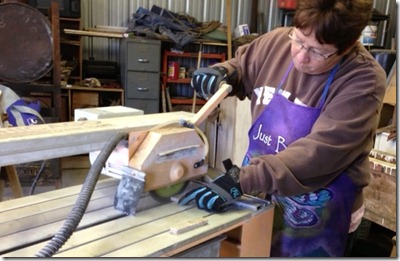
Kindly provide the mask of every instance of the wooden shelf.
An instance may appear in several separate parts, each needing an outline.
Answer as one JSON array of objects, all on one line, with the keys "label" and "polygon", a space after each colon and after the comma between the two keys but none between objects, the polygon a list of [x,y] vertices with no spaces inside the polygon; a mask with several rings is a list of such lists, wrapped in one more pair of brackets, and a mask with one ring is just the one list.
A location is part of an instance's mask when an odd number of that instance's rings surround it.
[{"label": "wooden shelf", "polygon": [[62,44],[67,44],[79,46],[81,45],[81,42],[80,41],[76,41],[70,40],[61,39],[60,42]]},{"label": "wooden shelf", "polygon": [[[192,105],[193,103],[193,98],[181,97],[171,97],[170,100],[172,104],[178,105]],[[205,100],[201,99],[196,99],[196,105],[203,105],[207,102]]]},{"label": "wooden shelf", "polygon": [[167,78],[166,81],[168,83],[186,83],[186,84],[191,82],[191,78],[182,78],[178,79],[174,80],[176,79]]},{"label": "wooden shelf", "polygon": [[[168,51],[164,51],[164,56],[178,57],[195,58],[197,59],[198,57],[198,53],[186,53],[188,52],[181,53]],[[225,59],[225,53],[220,54],[212,53],[202,53],[201,56],[202,59]]]}]

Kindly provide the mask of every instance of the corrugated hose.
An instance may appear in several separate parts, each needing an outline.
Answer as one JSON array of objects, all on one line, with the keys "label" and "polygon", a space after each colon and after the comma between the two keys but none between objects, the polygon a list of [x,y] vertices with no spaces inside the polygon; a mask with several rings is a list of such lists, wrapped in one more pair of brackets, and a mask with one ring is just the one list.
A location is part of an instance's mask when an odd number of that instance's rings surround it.
[{"label": "corrugated hose", "polygon": [[73,208],[67,217],[63,225],[53,237],[35,256],[38,257],[52,257],[67,241],[78,226],[85,212],[103,167],[116,146],[122,140],[128,137],[127,133],[118,132],[109,139],[90,168],[87,176]]}]

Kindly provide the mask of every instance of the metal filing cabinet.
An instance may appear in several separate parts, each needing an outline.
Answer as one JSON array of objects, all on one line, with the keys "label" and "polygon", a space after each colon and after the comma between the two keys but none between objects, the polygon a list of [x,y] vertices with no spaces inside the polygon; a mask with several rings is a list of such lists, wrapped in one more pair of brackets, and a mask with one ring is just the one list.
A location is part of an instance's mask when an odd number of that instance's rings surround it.
[{"label": "metal filing cabinet", "polygon": [[145,114],[155,113],[159,113],[160,95],[160,77],[161,55],[161,41],[157,40],[152,40],[139,37],[133,38],[125,38],[121,40],[120,53],[121,82],[123,85],[125,92],[125,106],[143,110]]}]

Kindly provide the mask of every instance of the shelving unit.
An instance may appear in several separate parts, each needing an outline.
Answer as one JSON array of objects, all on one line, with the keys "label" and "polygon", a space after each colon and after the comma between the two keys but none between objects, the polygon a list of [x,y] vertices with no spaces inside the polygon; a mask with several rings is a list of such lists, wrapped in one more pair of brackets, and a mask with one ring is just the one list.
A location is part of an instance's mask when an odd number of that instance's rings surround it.
[{"label": "shelving unit", "polygon": [[74,67],[68,79],[68,83],[71,84],[79,83],[82,79],[82,48],[83,44],[81,35],[73,34],[66,33],[65,29],[68,30],[80,30],[82,27],[80,18],[74,18],[60,17],[60,47],[61,61],[65,60],[69,64],[73,65]]},{"label": "shelving unit", "polygon": [[115,88],[94,88],[77,86],[73,86],[69,87],[62,87],[62,93],[67,95],[67,100],[66,109],[68,113],[67,118],[68,121],[74,121],[74,113],[75,109],[79,108],[98,107],[124,105],[124,90]]},{"label": "shelving unit", "polygon": [[[188,72],[191,68],[193,70],[197,68],[199,63],[199,58],[202,62],[201,67],[211,66],[214,63],[226,61],[226,53],[204,53],[186,52],[180,53],[169,51],[164,51],[162,65],[162,81],[161,85],[163,112],[167,112],[167,105],[170,112],[174,105],[192,105],[194,101],[193,102],[194,91],[190,86],[191,78]],[[168,66],[170,62],[177,62],[180,67],[185,67],[186,71],[185,78],[172,79],[168,75]],[[196,105],[204,105],[206,101],[196,97]]]}]

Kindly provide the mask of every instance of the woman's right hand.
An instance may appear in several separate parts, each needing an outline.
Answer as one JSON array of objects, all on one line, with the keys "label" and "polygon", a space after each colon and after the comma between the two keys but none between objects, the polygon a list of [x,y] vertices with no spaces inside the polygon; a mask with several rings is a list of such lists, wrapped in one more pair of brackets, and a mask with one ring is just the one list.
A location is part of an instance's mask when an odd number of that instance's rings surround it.
[{"label": "woman's right hand", "polygon": [[197,69],[194,73],[191,82],[191,86],[195,89],[199,96],[207,100],[211,96],[217,91],[220,86],[222,81],[226,81],[227,75],[228,70],[221,66],[216,66],[214,67],[206,67]]}]

